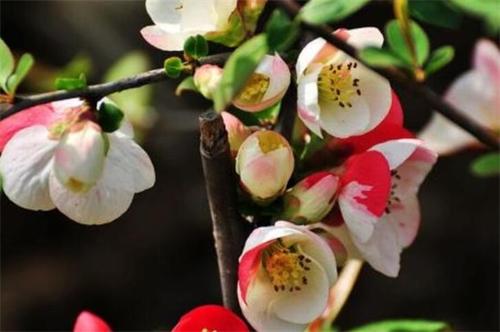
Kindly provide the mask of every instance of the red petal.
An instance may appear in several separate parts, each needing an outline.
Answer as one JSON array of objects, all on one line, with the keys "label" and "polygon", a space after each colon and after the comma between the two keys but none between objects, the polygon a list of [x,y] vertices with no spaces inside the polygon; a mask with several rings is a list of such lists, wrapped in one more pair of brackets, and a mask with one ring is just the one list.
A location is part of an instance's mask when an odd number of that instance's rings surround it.
[{"label": "red petal", "polygon": [[87,311],[82,311],[79,315],[74,325],[73,332],[110,332],[112,331],[105,321],[104,321],[99,317]]},{"label": "red petal", "polygon": [[248,251],[241,257],[238,270],[238,284],[240,289],[240,293],[243,300],[246,304],[246,297],[248,288],[251,282],[253,277],[257,271],[259,265],[261,253],[272,241],[268,241],[259,245]]},{"label": "red petal", "polygon": [[376,151],[368,151],[351,157],[345,162],[345,171],[341,178],[341,186],[343,187],[352,182],[356,182],[364,186],[369,186],[371,189],[363,191],[363,197],[357,196],[353,198],[359,203],[363,205],[373,214],[378,217],[382,215],[387,205],[390,191],[391,181],[391,176],[389,166],[387,161],[382,154]]},{"label": "red petal", "polygon": [[248,332],[249,330],[245,323],[236,315],[228,309],[218,305],[204,305],[194,309],[183,315],[177,324],[173,329],[172,332],[181,332],[204,331],[204,330],[222,332]]}]

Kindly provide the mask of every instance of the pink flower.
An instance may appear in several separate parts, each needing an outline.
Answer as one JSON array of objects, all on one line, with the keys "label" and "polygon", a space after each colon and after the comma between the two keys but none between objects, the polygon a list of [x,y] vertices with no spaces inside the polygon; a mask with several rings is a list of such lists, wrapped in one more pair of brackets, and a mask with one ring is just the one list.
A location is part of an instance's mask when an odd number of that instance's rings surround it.
[{"label": "pink flower", "polygon": [[238,290],[239,301],[244,315],[257,331],[269,331],[273,330],[290,331],[303,331],[309,323],[319,316],[326,307],[328,299],[328,291],[337,278],[335,259],[332,252],[326,243],[317,235],[309,231],[303,226],[296,226],[287,222],[278,222],[273,226],[261,227],[253,231],[247,240],[242,254],[240,258]]},{"label": "pink flower", "polygon": [[236,315],[228,309],[218,305],[204,305],[196,308],[183,315],[171,332],[200,332],[204,331],[231,332],[248,332],[249,330],[245,323]]},{"label": "pink flower", "polygon": [[82,311],[77,318],[77,319],[73,328],[73,332],[111,332],[111,329],[106,322],[99,317],[88,311]]},{"label": "pink flower", "polygon": [[[335,137],[345,138],[366,133],[376,127],[388,113],[391,103],[391,89],[388,81],[359,63],[354,59],[330,45],[323,38],[318,38],[306,45],[299,55],[296,66],[298,90],[298,115],[307,127],[318,136],[322,137],[322,130]],[[383,36],[377,28],[360,28],[349,30],[338,30],[335,34],[347,40],[347,42],[358,48],[369,46],[381,46],[383,42]]]},{"label": "pink flower", "polygon": [[[445,94],[445,99],[468,117],[484,127],[500,134],[500,53],[497,47],[493,42],[484,39],[477,42],[474,53],[473,68],[457,78]],[[434,113],[431,120],[419,135],[431,148],[440,154],[449,154],[478,143],[475,138],[438,113]]]}]

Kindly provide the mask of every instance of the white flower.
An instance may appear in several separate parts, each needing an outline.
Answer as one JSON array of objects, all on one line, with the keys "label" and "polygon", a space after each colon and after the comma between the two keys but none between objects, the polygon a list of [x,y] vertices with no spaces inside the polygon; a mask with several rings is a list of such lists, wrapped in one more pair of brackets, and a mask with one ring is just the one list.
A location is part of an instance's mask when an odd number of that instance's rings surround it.
[{"label": "white flower", "polygon": [[[500,53],[495,44],[487,40],[480,40],[475,46],[473,68],[457,78],[445,94],[445,99],[468,117],[476,121],[481,125],[500,134]],[[438,113],[434,113],[432,119],[419,135],[431,148],[440,154],[449,154],[477,143],[475,138]]]},{"label": "white flower", "polygon": [[[299,55],[296,66],[298,89],[298,114],[306,126],[318,136],[322,137],[322,129],[332,136],[340,138],[364,134],[376,127],[384,118],[387,114],[391,105],[391,89],[388,81],[359,63],[354,59],[343,52],[326,43],[324,39],[318,38],[306,45]],[[360,28],[349,30],[339,30],[335,34],[344,39],[350,44],[358,48],[369,46],[381,47],[384,38],[377,28]]]},{"label": "white flower", "polygon": [[18,131],[7,143],[0,158],[0,172],[3,178],[3,189],[8,198],[21,207],[32,210],[49,210],[56,208],[74,221],[84,224],[101,224],[110,222],[122,215],[129,207],[135,193],[149,188],[155,183],[155,175],[152,163],[145,151],[133,141],[131,127],[128,122],[123,121],[121,129],[111,133],[103,133],[98,125],[87,120],[81,120],[61,133],[59,131],[62,126],[56,123],[50,130],[43,125],[34,125]]},{"label": "white flower", "polygon": [[237,0],[146,0],[146,9],[148,13],[155,25],[148,26],[142,29],[141,33],[148,43],[162,50],[171,51],[182,50],[185,41],[190,37],[198,34],[203,35],[212,32],[216,32],[225,29],[231,15],[236,8]]},{"label": "white flower", "polygon": [[320,315],[327,305],[329,290],[337,278],[337,272],[335,258],[329,246],[317,235],[308,230],[303,226],[296,226],[287,222],[278,222],[273,226],[261,227],[253,231],[247,240],[242,254],[240,258],[238,289],[238,295],[240,306],[245,317],[257,331],[304,331],[308,324]]}]

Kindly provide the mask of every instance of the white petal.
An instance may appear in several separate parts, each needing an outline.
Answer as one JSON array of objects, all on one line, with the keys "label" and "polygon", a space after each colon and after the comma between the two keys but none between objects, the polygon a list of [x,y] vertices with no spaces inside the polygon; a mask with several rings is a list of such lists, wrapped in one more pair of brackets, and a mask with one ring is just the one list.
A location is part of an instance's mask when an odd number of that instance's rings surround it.
[{"label": "white petal", "polygon": [[155,182],[155,174],[154,167],[147,153],[136,143],[130,138],[116,133],[108,134],[110,146],[107,156],[104,170],[102,175],[106,180],[111,188],[123,190],[135,193],[151,188]]},{"label": "white petal", "polygon": [[358,135],[365,132],[370,120],[370,111],[367,104],[363,98],[353,98],[351,101],[352,107],[347,107],[349,106],[342,107],[336,102],[324,102],[320,103],[321,112],[320,115],[320,119],[321,127],[332,136],[340,138],[346,138],[351,136]]},{"label": "white petal", "polygon": [[399,196],[403,204],[399,204],[390,207],[390,214],[386,214],[384,218],[391,224],[392,224],[396,231],[398,239],[398,244],[403,248],[408,247],[414,240],[418,232],[420,224],[420,211],[419,202],[416,194],[411,194],[404,196]]},{"label": "white petal", "polygon": [[146,41],[153,46],[162,50],[169,51],[179,51],[183,50],[184,43],[190,36],[198,34],[204,34],[205,32],[201,31],[179,32],[168,32],[164,30],[161,27],[152,25],[144,27],[141,31],[141,34]]},{"label": "white petal", "polygon": [[262,99],[264,101],[275,97],[279,95],[283,95],[286,91],[290,83],[291,77],[290,71],[287,64],[283,60],[277,53],[275,56],[266,55],[257,68],[255,72],[264,74],[270,77],[269,85]]},{"label": "white petal", "polygon": [[497,46],[492,42],[486,39],[481,39],[476,43],[474,53],[474,68],[481,72],[484,76],[489,76],[489,79],[497,88],[500,83],[500,52]]},{"label": "white petal", "polygon": [[16,204],[24,208],[34,210],[50,210],[55,207],[49,195],[48,183],[48,179],[52,166],[53,151],[58,142],[48,138],[48,130],[43,126],[33,126],[24,129],[15,134],[6,145],[0,158],[0,172],[3,178],[3,189],[8,198]]},{"label": "white petal", "polygon": [[289,222],[285,224],[281,228],[279,223],[274,226],[260,227],[254,230],[247,239],[243,250],[242,255],[248,251],[264,243],[283,237],[295,234],[301,234],[301,231],[293,227],[288,227]]},{"label": "white petal", "polygon": [[52,173],[49,179],[50,195],[57,208],[64,214],[71,219],[79,223],[89,225],[96,225],[108,223],[120,217],[129,207],[132,201],[134,193],[120,189],[112,188],[105,178],[101,178],[90,190],[84,193],[75,193],[65,188]]},{"label": "white petal", "polygon": [[302,77],[305,73],[306,68],[310,65],[317,55],[325,45],[326,41],[322,38],[316,38],[305,46],[300,53],[297,59],[296,65],[297,81],[298,82],[302,81]]},{"label": "white petal", "polygon": [[382,153],[388,162],[390,170],[392,170],[400,166],[404,162],[412,155],[419,145],[421,141],[414,139],[399,139],[385,142],[378,144],[368,150],[374,150]]},{"label": "white petal", "polygon": [[322,137],[319,121],[320,117],[320,109],[318,99],[318,89],[317,80],[322,67],[319,65],[316,66],[299,80],[297,89],[298,99],[297,103],[298,109],[298,116],[311,131],[320,137]]},{"label": "white petal", "polygon": [[379,29],[374,27],[364,27],[362,28],[352,29],[348,30],[349,38],[348,36],[347,42],[354,47],[359,49],[370,46],[377,47],[382,47],[384,40],[383,35]]},{"label": "white petal", "polygon": [[231,14],[236,8],[237,4],[237,0],[215,0],[214,2],[214,6],[217,16],[217,29],[223,29],[227,23]]}]

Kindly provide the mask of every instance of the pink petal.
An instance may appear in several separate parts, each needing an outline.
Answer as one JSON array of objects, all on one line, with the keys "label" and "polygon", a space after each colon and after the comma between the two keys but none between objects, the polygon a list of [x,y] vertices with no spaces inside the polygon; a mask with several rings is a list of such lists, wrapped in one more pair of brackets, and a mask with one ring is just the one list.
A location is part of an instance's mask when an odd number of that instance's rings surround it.
[{"label": "pink petal", "polygon": [[110,332],[112,331],[105,321],[88,311],[84,311],[79,314],[74,326],[73,332]]}]

